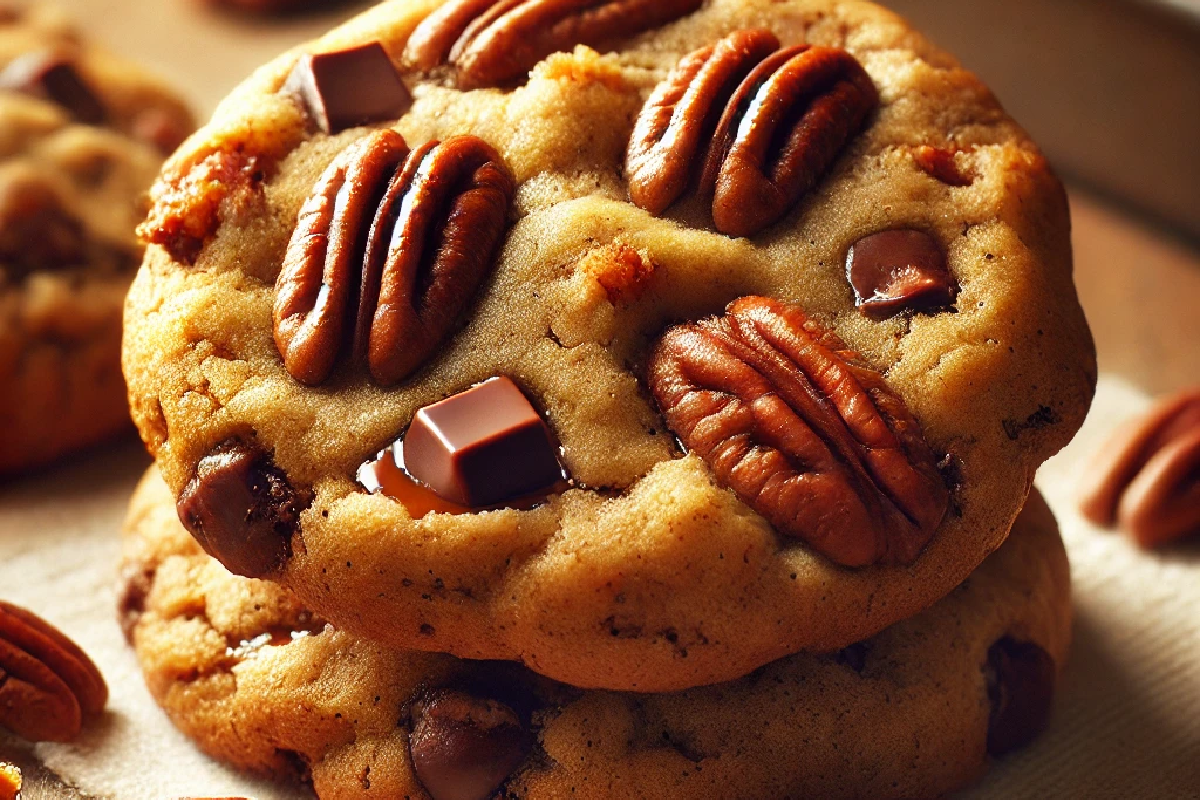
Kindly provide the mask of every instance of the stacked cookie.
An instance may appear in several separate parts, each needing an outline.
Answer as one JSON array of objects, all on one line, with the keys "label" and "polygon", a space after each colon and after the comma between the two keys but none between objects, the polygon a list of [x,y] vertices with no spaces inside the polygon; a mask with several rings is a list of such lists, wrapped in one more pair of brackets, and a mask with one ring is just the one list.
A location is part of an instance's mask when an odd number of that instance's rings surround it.
[{"label": "stacked cookie", "polygon": [[1064,193],[1037,150],[978,81],[891,14],[867,3],[692,0],[592,3],[386,2],[323,39],[258,70],[166,164],[141,233],[150,246],[127,303],[124,364],[135,422],[158,463],[133,505],[123,616],[156,698],[211,753],[252,770],[309,775],[320,796],[625,797],[933,796],[959,787],[1043,726],[1066,645],[1069,611],[1065,558],[1045,509],[1036,503],[1005,545],[1039,464],[1071,438],[1087,409],[1096,376],[1091,341],[1073,290]]},{"label": "stacked cookie", "polygon": [[0,387],[0,477],[42,465],[73,449],[96,443],[130,427],[125,388],[120,369],[122,300],[143,253],[133,231],[145,212],[145,194],[164,159],[193,128],[187,108],[168,90],[134,66],[114,58],[83,41],[72,26],[46,10],[0,10]]}]

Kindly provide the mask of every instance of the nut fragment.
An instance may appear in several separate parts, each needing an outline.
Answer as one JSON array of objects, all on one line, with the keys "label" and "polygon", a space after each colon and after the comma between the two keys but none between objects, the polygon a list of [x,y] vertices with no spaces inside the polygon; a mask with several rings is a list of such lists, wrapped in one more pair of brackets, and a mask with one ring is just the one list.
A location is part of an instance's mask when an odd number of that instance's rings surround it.
[{"label": "nut fragment", "polygon": [[178,498],[177,513],[184,526],[207,552],[235,574],[253,578],[262,578],[276,574],[291,556],[291,539],[297,528],[300,514],[308,498],[291,486],[286,476],[258,446],[235,438],[220,444],[200,460],[195,473]]},{"label": "nut fragment", "polygon": [[936,469],[936,458],[924,441],[917,422],[879,374],[862,364],[833,333],[822,329],[797,308],[772,299],[745,296],[731,304],[724,316],[669,329],[657,344],[650,361],[650,385],[670,428],[709,465],[717,477],[784,534],[799,538],[836,563],[848,566],[913,562],[941,522],[948,504],[948,492]]},{"label": "nut fragment", "polygon": [[1055,664],[1050,655],[1038,644],[1005,636],[994,643],[989,649],[985,670],[990,708],[987,741],[988,752],[994,756],[1002,755],[1027,744],[1047,726],[1052,708],[1056,679]]},{"label": "nut fragment", "polygon": [[533,66],[552,53],[568,50],[577,44],[596,45],[610,39],[632,35],[667,23],[698,9],[704,0],[450,0],[425,19],[411,35],[403,59],[408,66],[426,72],[446,62],[455,64],[458,88],[469,89],[502,85],[522,78]]},{"label": "nut fragment", "polygon": [[19,607],[0,601],[0,725],[31,741],[68,741],[79,735],[84,717],[100,714],[107,700],[107,688],[103,678],[93,662],[73,641],[45,620]]},{"label": "nut fragment", "polygon": [[351,343],[355,359],[366,363],[373,378],[382,385],[395,384],[420,366],[453,327],[491,265],[505,230],[515,185],[494,149],[476,137],[462,136],[428,144],[410,153],[399,133],[386,129],[374,132],[342,152],[325,172],[302,211],[276,284],[275,339],[289,373],[304,384],[316,385],[328,378],[345,343]]},{"label": "nut fragment", "polygon": [[1162,400],[1140,420],[1118,429],[1100,454],[1100,462],[1085,480],[1081,510],[1094,523],[1105,526],[1118,525],[1129,532],[1142,547],[1154,547],[1200,532],[1200,389],[1192,389]]},{"label": "nut fragment", "polygon": [[950,186],[961,187],[970,185],[975,180],[973,175],[960,169],[955,157],[960,150],[954,149],[937,148],[926,145],[922,145],[914,151],[914,160],[919,168],[936,179]]},{"label": "nut fragment", "polygon": [[23,781],[20,769],[14,765],[0,761],[0,800],[18,800]]},{"label": "nut fragment", "polygon": [[204,154],[178,162],[169,163],[150,191],[152,207],[148,217],[136,230],[144,244],[157,244],[163,246],[175,261],[189,265],[194,264],[203,248],[216,233],[222,220],[255,203],[262,195],[266,168],[264,159],[239,147]]},{"label": "nut fragment", "polygon": [[682,59],[663,82],[657,86],[640,113],[628,147],[627,166],[630,196],[635,204],[655,215],[661,214],[687,190],[702,145],[710,141],[730,97],[753,68],[779,47],[779,40],[770,31],[737,31],[712,46],[700,49]]},{"label": "nut fragment", "polygon": [[410,753],[416,777],[434,800],[488,800],[525,758],[530,748],[529,736],[516,713],[506,705],[494,700],[479,698],[460,691],[441,690],[414,704],[413,715],[414,721],[410,739]]},{"label": "nut fragment", "polygon": [[[824,173],[878,104],[878,92],[858,61],[843,49],[800,45],[780,50],[774,36],[761,30],[735,33],[714,46],[686,56],[641,110],[627,158],[631,197],[636,204],[658,215],[683,193],[688,177],[695,168],[697,143],[711,138],[698,182],[701,196],[712,196],[713,221],[718,231],[735,236],[750,236],[779,220]],[[723,109],[714,130],[706,120],[717,107]],[[735,90],[727,94],[727,81],[741,79]]]}]

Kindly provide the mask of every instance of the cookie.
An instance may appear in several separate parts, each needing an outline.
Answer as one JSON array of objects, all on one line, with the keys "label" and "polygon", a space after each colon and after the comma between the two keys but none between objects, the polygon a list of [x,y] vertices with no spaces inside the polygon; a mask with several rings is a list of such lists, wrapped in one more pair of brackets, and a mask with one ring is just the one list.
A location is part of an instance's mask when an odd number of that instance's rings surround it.
[{"label": "cookie", "polygon": [[46,12],[32,10],[0,21],[0,384],[5,388],[0,397],[0,476],[44,464],[73,449],[95,443],[130,428],[125,386],[120,371],[120,342],[123,299],[143,252],[134,231],[146,211],[145,196],[165,156],[192,128],[191,116],[173,95],[132,66],[112,58],[83,43],[75,31]]},{"label": "cookie", "polygon": [[1095,381],[1094,349],[1072,285],[1066,197],[1041,154],[977,79],[889,12],[867,3],[806,0],[641,0],[577,13],[543,0],[500,4],[389,2],[255,73],[164,168],[142,236],[151,244],[128,301],[124,363],[135,419],[194,535],[234,573],[275,579],[340,628],[397,647],[513,661],[577,686],[660,692],[737,678],[790,652],[839,650],[923,609],[951,590],[1004,540],[1039,464],[1071,438],[1087,410]]},{"label": "cookie", "polygon": [[1068,563],[1052,517],[1040,496],[1033,495],[1006,543],[959,588],[927,611],[833,655],[791,655],[732,682],[668,695],[585,691],[549,681],[511,662],[470,662],[443,655],[392,650],[320,624],[285,590],[270,582],[233,577],[200,549],[174,517],[173,497],[153,469],[133,499],[124,544],[127,583],[121,613],[151,692],[178,727],[216,758],[258,773],[310,779],[320,798],[395,797],[471,800],[492,797],[670,798],[939,797],[978,778],[993,757],[1023,745],[1045,725],[1069,639],[1070,615]]}]

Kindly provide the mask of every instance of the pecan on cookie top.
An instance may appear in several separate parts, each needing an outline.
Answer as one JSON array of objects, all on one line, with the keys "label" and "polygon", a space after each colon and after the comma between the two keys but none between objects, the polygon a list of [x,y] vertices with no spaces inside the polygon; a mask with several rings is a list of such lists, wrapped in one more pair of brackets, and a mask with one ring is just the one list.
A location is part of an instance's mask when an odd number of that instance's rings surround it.
[{"label": "pecan on cookie top", "polygon": [[[1095,374],[1093,346],[1072,285],[1066,197],[1038,150],[977,79],[889,12],[867,2],[712,0],[696,3],[391,1],[254,73],[163,171],[143,236],[151,243],[128,304],[124,364],[137,425],[177,497],[234,440],[270,464],[283,527],[229,525],[213,550],[245,555],[247,540],[264,543],[259,566],[334,625],[393,646],[515,661],[576,686],[660,692],[736,678],[788,652],[840,649],[928,606],[963,580],[1005,538],[1039,464],[1071,439],[1089,405]],[[655,348],[669,329],[701,329],[741,297],[803,311],[793,349],[757,351],[755,371],[769,384],[851,373],[744,428],[737,450],[787,467],[752,475],[695,442],[727,429],[720,410],[676,420],[678,400],[656,396]],[[512,419],[469,412],[482,424],[452,441],[465,427],[420,422],[494,381],[511,383]],[[810,475],[840,486],[825,510],[794,512],[788,497]],[[258,512],[256,486],[246,486],[220,519]],[[765,404],[773,390],[762,389],[728,401],[730,415]],[[365,97],[336,102],[329,88],[362,75]],[[540,465],[506,485],[505,462]],[[408,448],[412,432],[437,446]]]}]

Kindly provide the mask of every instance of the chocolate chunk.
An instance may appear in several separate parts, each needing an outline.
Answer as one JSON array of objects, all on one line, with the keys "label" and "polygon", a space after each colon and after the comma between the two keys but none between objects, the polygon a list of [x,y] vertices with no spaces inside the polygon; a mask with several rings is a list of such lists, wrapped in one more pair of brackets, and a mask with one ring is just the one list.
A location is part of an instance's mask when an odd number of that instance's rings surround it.
[{"label": "chocolate chunk", "polygon": [[458,691],[442,690],[415,704],[413,710],[413,726],[409,742],[411,760],[417,779],[434,800],[487,800],[525,759],[530,749],[530,738],[516,713],[510,707],[494,700],[480,698]]},{"label": "chocolate chunk", "polygon": [[68,212],[54,188],[41,177],[30,173],[13,173],[0,181],[0,259],[14,274],[19,275],[35,270],[60,268],[80,265],[86,257],[88,240],[83,225]]},{"label": "chocolate chunk", "polygon": [[293,69],[284,87],[286,91],[299,96],[323,133],[333,134],[358,125],[398,119],[411,107],[412,98],[383,47],[377,41],[369,44],[344,50],[302,56]]},{"label": "chocolate chunk", "polygon": [[102,101],[92,90],[71,60],[51,51],[38,51],[23,55],[9,63],[0,73],[0,88],[42,97],[56,103],[66,109],[75,119],[88,124],[103,123],[107,115]]},{"label": "chocolate chunk", "polygon": [[864,313],[874,318],[886,318],[907,310],[928,311],[949,306],[957,293],[957,287],[947,268],[944,253],[937,241],[927,233],[913,229],[897,229],[884,231],[864,237],[851,246],[846,258],[847,275],[856,294],[856,304]]},{"label": "chocolate chunk", "polygon": [[119,580],[117,604],[118,621],[127,644],[133,645],[133,634],[137,624],[145,610],[145,601],[152,585],[156,572],[154,567],[146,563],[135,561],[122,564]]},{"label": "chocolate chunk", "polygon": [[490,379],[466,391],[418,411],[404,441],[404,458],[408,472],[443,498],[457,504],[478,508],[548,487],[562,479],[562,472],[548,428],[518,387],[507,377]]},{"label": "chocolate chunk", "polygon": [[987,676],[988,694],[991,707],[988,728],[988,752],[995,756],[1002,755],[1027,744],[1046,727],[1052,708],[1056,676],[1055,664],[1050,655],[1037,644],[1006,636],[995,642],[988,650]]},{"label": "chocolate chunk", "polygon": [[273,464],[269,456],[256,446],[234,439],[222,443],[200,461],[195,474],[178,499],[177,512],[181,521],[207,552],[232,572],[246,577],[261,578],[276,574],[291,556],[291,537],[296,532],[299,514],[307,502],[289,483],[284,473]]}]

